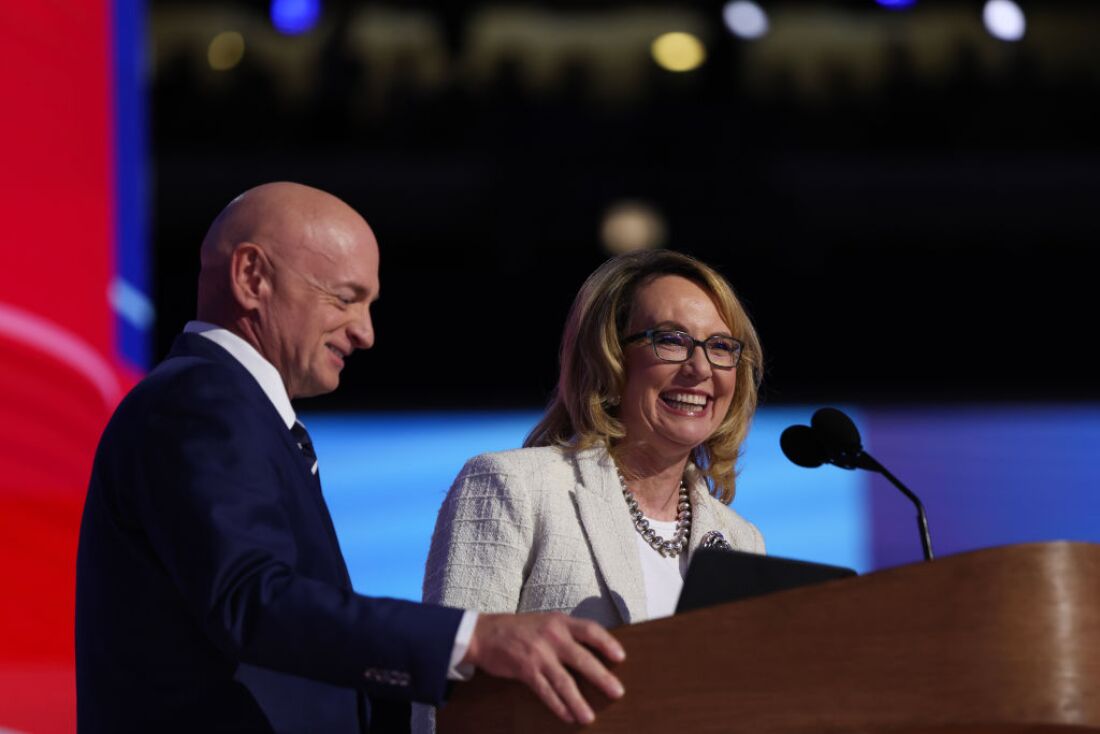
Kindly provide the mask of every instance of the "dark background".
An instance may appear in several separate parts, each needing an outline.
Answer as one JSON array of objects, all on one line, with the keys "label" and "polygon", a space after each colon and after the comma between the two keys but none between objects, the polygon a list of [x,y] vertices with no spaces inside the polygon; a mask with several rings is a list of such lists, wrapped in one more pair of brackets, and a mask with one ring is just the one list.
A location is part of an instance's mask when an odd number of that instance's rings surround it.
[{"label": "dark background", "polygon": [[[556,378],[558,340],[568,306],[581,281],[608,256],[600,241],[600,222],[608,206],[625,199],[649,202],[667,222],[667,246],[690,253],[721,269],[744,300],[764,341],[768,403],[1066,400],[1100,397],[1092,335],[1099,158],[1096,96],[1100,88],[1100,18],[1092,3],[1027,3],[1028,35],[1013,44],[991,38],[981,27],[981,3],[924,3],[891,12],[871,2],[766,3],[772,33],[750,42],[723,29],[720,3],[326,4],[321,24],[303,36],[282,38],[269,26],[266,3],[152,3],[150,23],[157,358],[193,312],[198,245],[217,210],[242,189],[269,180],[292,179],[333,191],[361,211],[376,230],[382,250],[382,298],[376,306],[377,346],[351,361],[339,393],[313,402],[315,408],[533,407],[543,403]],[[676,31],[686,17],[706,43],[708,60],[693,73],[664,72],[627,28],[630,18],[650,17]],[[476,30],[508,12],[538,27],[531,32],[560,53],[549,61],[524,42],[490,44]],[[243,33],[247,49],[240,65],[219,73],[203,65],[209,40],[227,28]],[[274,63],[280,45],[313,48],[305,85],[293,86],[286,64]],[[554,42],[555,27],[606,38],[606,48]],[[432,43],[402,42],[400,20],[433,30]],[[619,83],[598,71],[608,58],[630,67]],[[386,43],[383,52],[355,34],[366,27]]]}]

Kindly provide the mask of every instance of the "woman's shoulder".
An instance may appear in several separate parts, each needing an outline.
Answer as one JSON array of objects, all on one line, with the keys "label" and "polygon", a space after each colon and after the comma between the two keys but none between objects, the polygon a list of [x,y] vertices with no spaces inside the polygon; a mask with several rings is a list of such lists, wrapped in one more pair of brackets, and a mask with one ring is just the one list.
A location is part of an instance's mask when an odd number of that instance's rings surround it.
[{"label": "woman's shoulder", "polygon": [[462,471],[462,476],[472,476],[482,474],[517,475],[525,475],[550,471],[558,467],[566,467],[570,465],[571,456],[567,450],[557,446],[545,446],[513,449],[509,450],[483,453],[473,457],[467,461]]},{"label": "woman's shoulder", "polygon": [[555,506],[569,497],[569,492],[577,482],[574,467],[575,454],[559,447],[533,447],[480,454],[468,460],[456,479],[451,492],[452,496],[490,496],[516,503],[532,503],[536,507]]}]

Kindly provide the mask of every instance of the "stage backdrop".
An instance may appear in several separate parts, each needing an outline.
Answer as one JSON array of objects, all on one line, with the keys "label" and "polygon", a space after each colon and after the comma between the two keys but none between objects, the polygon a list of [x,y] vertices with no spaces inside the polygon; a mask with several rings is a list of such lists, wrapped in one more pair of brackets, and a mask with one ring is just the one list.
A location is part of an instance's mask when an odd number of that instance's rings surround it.
[{"label": "stage backdrop", "polygon": [[0,706],[0,728],[37,732],[72,731],[75,727],[72,667],[74,567],[78,522],[95,442],[114,406],[144,365],[152,312],[145,294],[145,245],[141,238],[143,127],[138,96],[138,8],[135,0],[89,0],[68,3],[0,2],[0,183],[0,256],[0,411]]},{"label": "stage backdrop", "polygon": [[[908,407],[838,406],[850,413],[862,432],[865,447],[925,501],[935,553],[945,555],[996,545],[1057,539],[1100,542],[1100,463],[1095,459],[1100,440],[1100,405],[967,405]],[[467,458],[484,451],[516,448],[538,417],[536,412],[303,416],[317,446],[325,490],[357,590],[417,600],[435,516],[450,484]],[[789,424],[807,424],[816,407],[765,407],[759,411],[745,447],[734,508],[761,527],[771,554],[849,566],[864,572],[922,560],[914,506],[882,477],[828,466],[808,470],[789,463],[779,449],[779,435]]]},{"label": "stage backdrop", "polygon": [[[116,402],[145,367],[153,312],[148,299],[144,232],[143,123],[139,94],[141,27],[137,0],[88,0],[78,3],[0,3],[0,161],[2,231],[0,246],[0,595],[0,731],[70,732],[75,728],[72,650],[74,563],[79,515],[96,440]],[[892,409],[849,406],[871,451],[926,500],[935,548],[941,555],[996,544],[1059,538],[1100,541],[1100,461],[1100,405],[957,405]],[[305,413],[317,444],[326,490],[356,586],[362,592],[416,598],[434,518],[444,493],[465,459],[482,451],[517,447],[537,413],[332,415]],[[865,571],[920,559],[912,508],[892,488],[875,478],[829,467],[806,471],[788,464],[778,450],[778,435],[788,423],[807,422],[815,406],[763,408],[747,443],[735,507],[763,529],[772,553],[846,565]],[[363,355],[350,368],[369,374],[371,356]]]}]

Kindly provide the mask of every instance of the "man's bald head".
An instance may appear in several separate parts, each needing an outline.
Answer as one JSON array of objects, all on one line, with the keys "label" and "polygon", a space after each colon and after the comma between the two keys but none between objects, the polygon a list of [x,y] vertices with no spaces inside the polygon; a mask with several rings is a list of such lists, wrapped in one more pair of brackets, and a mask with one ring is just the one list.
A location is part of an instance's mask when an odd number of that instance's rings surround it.
[{"label": "man's bald head", "polygon": [[197,318],[229,329],[250,343],[279,370],[292,398],[334,390],[343,361],[354,349],[368,348],[374,341],[368,306],[378,296],[378,247],[373,233],[363,218],[343,201],[324,191],[296,183],[280,182],[260,185],[235,198],[216,218],[202,243]]},{"label": "man's bald head", "polygon": [[274,182],[260,185],[248,190],[231,201],[214,220],[203,241],[200,256],[201,268],[199,284],[199,319],[210,321],[223,315],[204,308],[204,300],[213,306],[224,293],[224,277],[232,253],[237,246],[246,242],[261,244],[271,256],[294,263],[298,257],[314,255],[330,259],[346,254],[350,243],[348,234],[370,233],[369,240],[374,241],[373,233],[360,215],[340,199],[319,189],[291,182]]}]

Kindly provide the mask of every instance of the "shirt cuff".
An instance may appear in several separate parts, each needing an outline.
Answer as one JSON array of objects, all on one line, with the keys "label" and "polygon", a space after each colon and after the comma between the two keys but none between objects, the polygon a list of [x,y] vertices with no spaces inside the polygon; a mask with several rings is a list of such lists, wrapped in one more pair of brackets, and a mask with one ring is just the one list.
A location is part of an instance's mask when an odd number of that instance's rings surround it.
[{"label": "shirt cuff", "polygon": [[467,652],[479,615],[478,611],[466,610],[457,629],[450,659],[450,664],[447,674],[447,679],[453,681],[467,681],[471,679],[476,668],[470,663],[461,663]]}]

